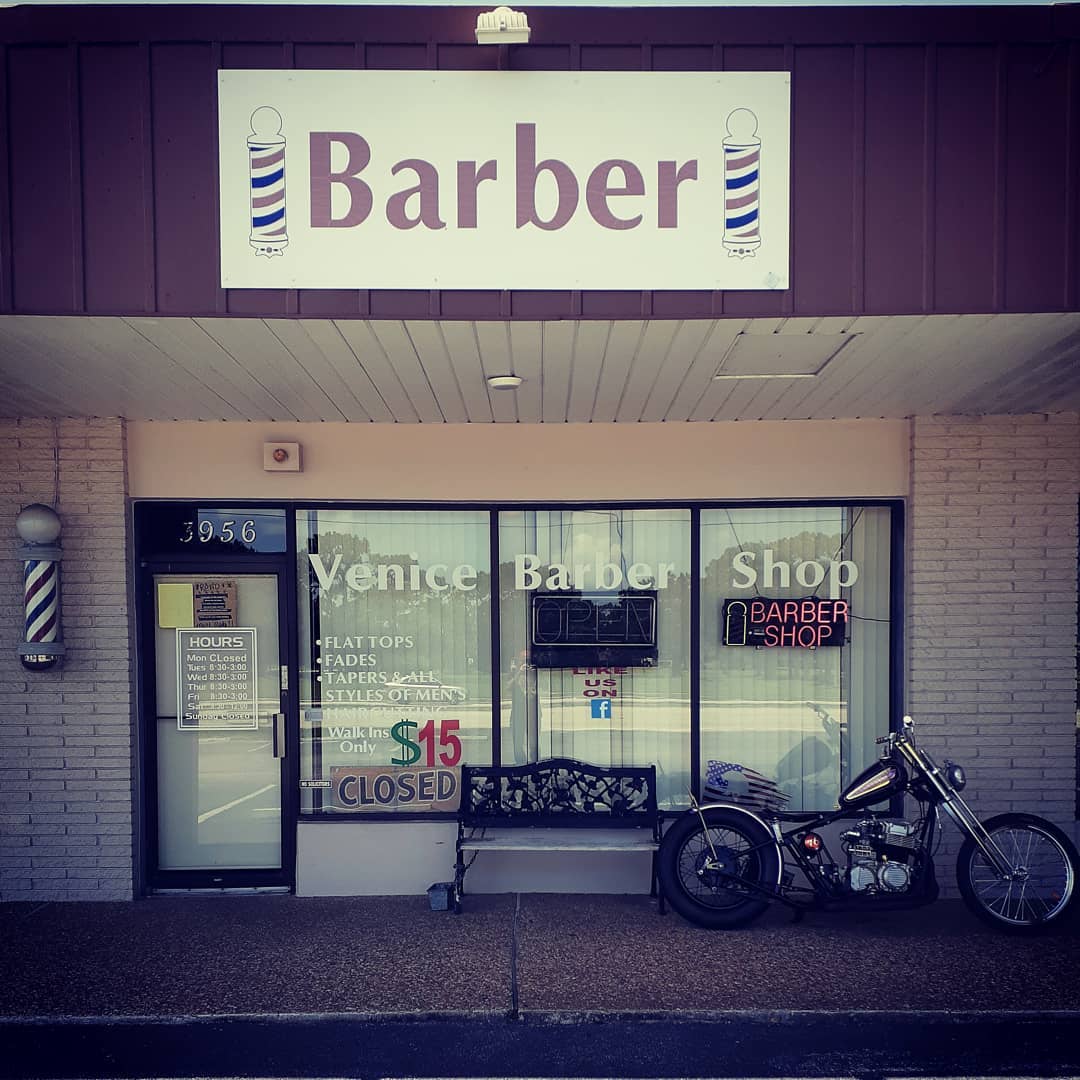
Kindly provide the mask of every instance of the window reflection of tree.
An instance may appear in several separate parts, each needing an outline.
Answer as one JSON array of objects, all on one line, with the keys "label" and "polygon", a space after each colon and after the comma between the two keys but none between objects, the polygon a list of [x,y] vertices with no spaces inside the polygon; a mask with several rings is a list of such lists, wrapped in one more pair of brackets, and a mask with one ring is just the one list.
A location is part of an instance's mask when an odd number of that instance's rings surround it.
[{"label": "window reflection of tree", "polygon": [[[408,552],[373,552],[369,538],[361,534],[334,530],[319,533],[318,553],[328,571],[340,554],[341,564],[331,588],[323,589],[313,568],[309,571],[308,586],[319,607],[321,634],[334,637],[412,637],[413,647],[375,646],[354,650],[376,653],[375,671],[408,673],[414,671],[432,672],[440,681],[465,686],[470,702],[490,700],[489,664],[483,662],[490,650],[490,572],[478,566],[473,589],[428,589],[423,576],[427,568]],[[386,589],[379,588],[377,578],[367,589],[352,589],[346,584],[345,575],[353,563],[366,563],[376,570],[380,566],[401,567],[389,573]],[[410,568],[414,565],[420,565],[421,589],[410,588]]]}]

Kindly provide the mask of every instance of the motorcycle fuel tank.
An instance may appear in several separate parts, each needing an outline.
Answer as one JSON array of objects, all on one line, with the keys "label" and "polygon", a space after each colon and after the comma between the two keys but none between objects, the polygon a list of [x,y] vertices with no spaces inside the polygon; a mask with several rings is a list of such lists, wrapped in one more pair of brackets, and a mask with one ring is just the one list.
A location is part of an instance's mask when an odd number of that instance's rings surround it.
[{"label": "motorcycle fuel tank", "polygon": [[858,809],[882,802],[907,788],[907,774],[901,763],[886,759],[874,763],[857,776],[839,797],[839,807],[844,810]]}]

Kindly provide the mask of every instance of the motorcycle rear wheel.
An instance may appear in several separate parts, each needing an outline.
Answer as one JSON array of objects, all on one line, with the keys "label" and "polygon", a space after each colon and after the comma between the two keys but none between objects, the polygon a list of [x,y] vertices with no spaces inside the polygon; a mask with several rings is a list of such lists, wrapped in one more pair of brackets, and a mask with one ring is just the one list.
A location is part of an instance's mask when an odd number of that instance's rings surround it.
[{"label": "motorcycle rear wheel", "polygon": [[[764,911],[769,903],[752,887],[774,888],[779,880],[780,862],[777,846],[771,835],[751,817],[737,810],[719,808],[701,811],[709,828],[707,834],[697,813],[684,815],[666,831],[659,853],[658,875],[665,897],[672,907],[688,921],[709,929],[730,929],[749,923]],[[724,870],[720,873],[708,867],[714,851]],[[747,883],[744,887],[729,874]]]},{"label": "motorcycle rear wheel", "polygon": [[1015,933],[1035,933],[1059,923],[1074,906],[1080,863],[1076,850],[1069,839],[1054,825],[1036,816],[1024,814],[1003,814],[987,820],[984,826],[1013,867],[1013,876],[1004,879],[971,838],[966,839],[958,856],[957,867],[958,884],[965,903],[976,916],[999,929]]}]

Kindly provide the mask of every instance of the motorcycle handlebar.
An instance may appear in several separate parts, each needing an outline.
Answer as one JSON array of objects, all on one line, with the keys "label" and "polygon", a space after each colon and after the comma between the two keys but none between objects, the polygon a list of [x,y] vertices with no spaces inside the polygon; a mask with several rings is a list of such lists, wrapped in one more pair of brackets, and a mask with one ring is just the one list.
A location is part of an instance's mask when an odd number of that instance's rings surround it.
[{"label": "motorcycle handlebar", "polygon": [[905,715],[902,722],[903,726],[903,733],[893,732],[874,740],[877,745],[894,742],[901,735],[910,739],[913,735],[914,722],[910,716]]}]

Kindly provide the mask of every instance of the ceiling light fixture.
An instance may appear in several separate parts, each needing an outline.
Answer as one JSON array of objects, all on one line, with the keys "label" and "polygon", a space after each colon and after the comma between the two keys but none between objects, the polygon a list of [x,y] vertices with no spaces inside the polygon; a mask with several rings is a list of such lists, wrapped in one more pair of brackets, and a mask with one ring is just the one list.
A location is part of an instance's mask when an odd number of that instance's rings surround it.
[{"label": "ceiling light fixture", "polygon": [[476,39],[478,44],[503,45],[528,43],[531,31],[525,14],[501,5],[490,12],[478,14],[476,28]]},{"label": "ceiling light fixture", "polygon": [[514,390],[521,386],[523,379],[515,375],[500,375],[488,377],[486,381],[489,387],[494,390]]}]

